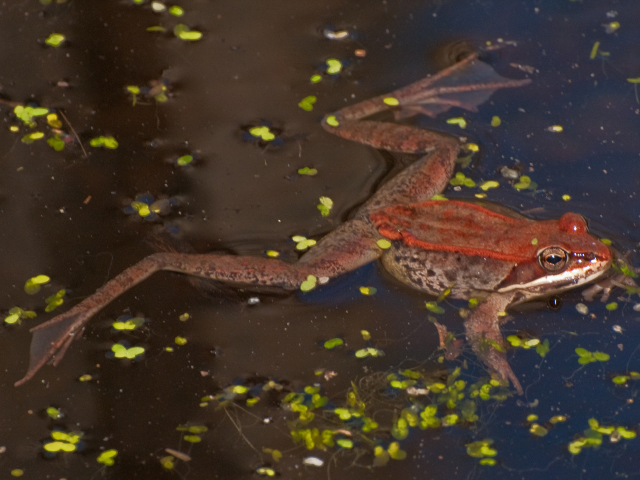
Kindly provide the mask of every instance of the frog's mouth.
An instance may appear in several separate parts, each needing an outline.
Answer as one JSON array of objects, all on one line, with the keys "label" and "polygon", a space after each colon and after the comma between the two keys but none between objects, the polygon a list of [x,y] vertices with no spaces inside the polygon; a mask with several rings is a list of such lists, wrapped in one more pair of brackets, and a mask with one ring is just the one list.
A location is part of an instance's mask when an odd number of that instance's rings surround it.
[{"label": "frog's mouth", "polygon": [[539,297],[551,295],[587,284],[602,276],[609,271],[612,263],[612,258],[602,259],[596,257],[586,263],[584,259],[573,255],[566,268],[562,271],[557,273],[545,273],[529,281],[514,282],[507,285],[503,281],[503,286],[498,287],[497,291],[501,293],[517,292],[518,296],[516,302],[518,303]]}]

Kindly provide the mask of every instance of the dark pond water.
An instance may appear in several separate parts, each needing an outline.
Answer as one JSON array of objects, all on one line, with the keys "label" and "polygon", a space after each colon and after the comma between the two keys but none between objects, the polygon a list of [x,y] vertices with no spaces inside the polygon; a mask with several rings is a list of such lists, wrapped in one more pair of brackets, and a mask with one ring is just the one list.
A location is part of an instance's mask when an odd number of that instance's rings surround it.
[{"label": "dark pond water", "polygon": [[[616,291],[617,311],[591,302],[587,316],[576,312],[580,292],[563,295],[560,309],[553,311],[543,302],[514,309],[504,334],[523,332],[549,342],[551,350],[543,360],[534,350],[510,350],[510,364],[527,392],[521,397],[478,400],[477,421],[433,429],[412,428],[399,445],[407,457],[372,469],[374,445],[387,449],[394,440],[387,430],[409,402],[386,384],[385,375],[409,368],[443,381],[459,366],[468,386],[489,376],[469,350],[457,361],[438,363],[436,328],[427,321],[426,296],[402,287],[371,264],[317,291],[285,297],[258,295],[261,303],[251,306],[245,296],[220,295],[206,299],[177,274],[159,273],[112,303],[90,323],[58,367],[46,367],[24,387],[12,386],[27,370],[31,327],[54,316],[44,311],[46,297],[67,289],[63,311],[98,289],[108,279],[153,251],[143,240],[160,223],[180,230],[199,251],[222,250],[259,255],[272,248],[291,260],[296,255],[291,235],[318,237],[332,230],[364,199],[389,168],[388,155],[328,135],[319,126],[320,117],[349,103],[393,90],[438,70],[457,49],[470,44],[504,76],[534,80],[528,88],[499,92],[476,113],[458,111],[420,123],[461,134],[444,119],[463,114],[469,123],[465,134],[482,149],[465,173],[476,181],[499,180],[502,186],[487,197],[545,220],[569,210],[585,215],[595,235],[608,238],[637,265],[640,172],[639,105],[632,79],[640,76],[640,7],[637,2],[548,0],[528,1],[419,1],[225,2],[185,1],[183,18],[152,10],[150,2],[71,2],[46,6],[33,0],[3,3],[0,12],[1,157],[0,198],[0,309],[7,315],[12,306],[37,311],[38,317],[0,330],[0,478],[22,472],[27,479],[154,478],[248,478],[265,466],[284,478],[626,478],[638,476],[640,441],[603,434],[601,446],[572,455],[567,448],[595,419],[602,425],[637,430],[640,419],[637,406],[638,379],[616,387],[611,378],[640,370],[638,297]],[[292,441],[287,423],[299,415],[281,407],[284,395],[318,383],[330,402],[306,428],[342,429],[335,437],[345,439],[358,422],[341,425],[327,409],[344,406],[353,382],[381,430],[356,439],[355,448],[308,449]],[[36,130],[55,135],[42,116],[31,130],[13,115],[13,102],[45,107],[64,114],[63,132],[79,135],[87,154],[73,141],[57,153],[41,139],[25,145],[20,139]],[[169,214],[153,223],[123,212],[123,207],[144,193],[178,201]],[[270,380],[282,386],[282,392],[262,392],[256,406],[246,407],[246,394],[222,409],[217,401],[202,401],[232,385],[253,387],[253,397]],[[77,451],[46,456],[43,448],[54,430],[83,433]],[[503,166],[519,168],[538,184],[538,192],[514,190],[498,173]],[[468,443],[492,439],[497,465],[483,466],[466,452]],[[280,144],[263,146],[245,140],[248,127],[267,124],[279,134]],[[125,86],[146,87],[158,80],[168,87],[168,101],[159,103],[149,95],[139,94],[135,105]],[[147,349],[141,361],[117,360],[107,355],[115,341]],[[122,314],[145,316],[145,326],[130,333],[113,331],[111,323]],[[465,304],[446,301],[441,321],[457,334],[464,332],[456,310]],[[331,57],[344,61],[344,71],[315,84],[309,83]],[[205,34],[198,42],[179,41],[170,31],[179,22]],[[24,281],[41,273],[52,279],[36,296],[23,293]],[[580,366],[575,348],[608,353],[610,360]],[[176,459],[173,472],[161,466],[169,448],[190,455],[190,461]],[[189,443],[179,425],[206,426],[199,443]],[[116,150],[90,147],[89,140],[111,135],[120,143]],[[357,359],[353,352],[368,345],[383,350],[385,357]],[[330,217],[322,218],[316,208],[320,195],[335,201]],[[351,38],[333,41],[322,34],[324,28],[347,29]],[[114,466],[105,467],[95,459],[110,448],[118,451]],[[65,34],[67,42],[55,49],[43,43],[52,32]],[[549,432],[545,437],[530,434],[532,413]],[[312,112],[303,111],[297,104],[309,94],[318,97]],[[473,198],[478,189],[448,190],[446,196]],[[322,342],[339,336],[347,345],[327,351]],[[188,153],[196,158],[191,167],[178,167],[175,159]],[[64,417],[52,420],[45,412],[50,406],[60,409]],[[316,177],[296,175],[301,167],[317,168]],[[321,468],[303,463],[309,455],[323,460]],[[376,295],[362,296],[360,286],[375,286]],[[278,449],[283,456],[277,464],[266,449]],[[608,34],[605,25],[619,21],[620,28]],[[490,127],[493,115],[502,118],[501,127]],[[553,416],[566,416],[565,422],[548,423]],[[168,33],[145,31],[160,24]],[[371,341],[362,340],[361,330],[370,331]],[[512,65],[532,67],[528,75]],[[546,130],[561,124],[561,134]],[[457,406],[438,415],[461,412]]]}]

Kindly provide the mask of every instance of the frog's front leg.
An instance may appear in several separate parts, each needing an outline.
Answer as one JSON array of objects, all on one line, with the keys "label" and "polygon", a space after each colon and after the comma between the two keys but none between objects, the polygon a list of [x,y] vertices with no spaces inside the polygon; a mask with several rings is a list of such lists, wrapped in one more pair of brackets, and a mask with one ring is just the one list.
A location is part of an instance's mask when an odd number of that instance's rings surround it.
[{"label": "frog's front leg", "polygon": [[505,380],[511,380],[518,393],[522,396],[523,390],[520,383],[508,363],[505,354],[505,344],[499,328],[500,315],[513,300],[514,293],[493,293],[471,315],[465,322],[466,335],[468,340],[477,356],[490,368],[497,372]]},{"label": "frog's front leg", "polygon": [[240,286],[274,286],[290,291],[297,290],[310,274],[315,276],[320,283],[326,283],[330,279],[357,268],[378,258],[382,252],[375,241],[379,238],[374,229],[366,222],[353,220],[344,224],[321,240],[316,247],[302,257],[298,262],[291,264],[276,259],[228,255],[167,253],[157,253],[147,257],[118,275],[93,294],[66,312],[32,329],[33,335],[31,346],[29,367],[25,377],[16,383],[16,387],[26,382],[45,364],[50,361],[55,365],[59,363],[73,339],[79,338],[86,323],[107,304],[157,271],[167,270],[205,278]]}]

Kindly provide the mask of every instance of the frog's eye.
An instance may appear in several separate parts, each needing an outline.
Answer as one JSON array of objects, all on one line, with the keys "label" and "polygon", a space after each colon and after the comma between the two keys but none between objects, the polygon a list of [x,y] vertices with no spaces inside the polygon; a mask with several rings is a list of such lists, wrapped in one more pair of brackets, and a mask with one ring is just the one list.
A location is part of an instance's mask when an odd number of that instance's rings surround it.
[{"label": "frog's eye", "polygon": [[548,247],[541,251],[538,255],[539,262],[542,268],[548,272],[559,272],[566,266],[569,256],[568,252],[559,247]]}]

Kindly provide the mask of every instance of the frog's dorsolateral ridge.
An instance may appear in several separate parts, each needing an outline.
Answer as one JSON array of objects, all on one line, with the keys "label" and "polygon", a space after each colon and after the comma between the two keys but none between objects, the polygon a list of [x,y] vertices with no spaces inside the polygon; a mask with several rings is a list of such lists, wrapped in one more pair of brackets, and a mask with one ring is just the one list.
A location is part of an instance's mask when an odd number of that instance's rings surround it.
[{"label": "frog's dorsolateral ridge", "polygon": [[[68,311],[34,328],[29,371],[16,385],[25,383],[47,362],[58,363],[73,340],[79,336],[88,320],[111,301],[158,270],[169,270],[237,285],[273,286],[294,292],[311,274],[322,283],[378,259],[391,274],[413,288],[437,295],[449,287],[454,298],[484,297],[484,302],[465,320],[466,335],[478,357],[522,393],[522,386],[506,361],[503,339],[499,329],[501,314],[511,305],[578,286],[597,278],[609,268],[612,259],[609,248],[588,233],[584,218],[569,212],[557,220],[538,221],[499,213],[486,207],[460,201],[432,201],[433,196],[444,190],[453,172],[460,145],[458,138],[436,132],[403,125],[361,120],[380,111],[391,109],[398,120],[420,113],[434,117],[454,106],[474,111],[498,88],[525,86],[530,80],[512,80],[501,77],[488,65],[471,56],[434,75],[388,94],[358,103],[325,117],[322,125],[329,132],[376,148],[424,155],[420,159],[396,175],[359,208],[354,217],[320,240],[316,246],[291,265],[276,259],[227,255],[159,253],[147,257],[118,275],[95,293]],[[383,238],[392,245],[387,250],[378,245]]]}]

